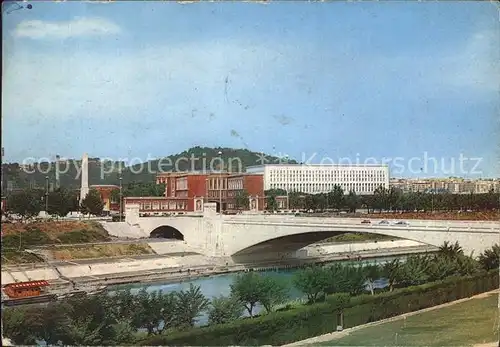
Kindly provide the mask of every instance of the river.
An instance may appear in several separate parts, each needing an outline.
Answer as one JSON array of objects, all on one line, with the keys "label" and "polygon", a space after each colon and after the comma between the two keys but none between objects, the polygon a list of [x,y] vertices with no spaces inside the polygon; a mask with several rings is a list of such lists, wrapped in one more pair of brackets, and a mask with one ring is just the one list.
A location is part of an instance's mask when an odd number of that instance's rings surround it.
[{"label": "river", "polygon": [[[171,292],[185,290],[189,289],[190,284],[200,287],[201,292],[209,299],[222,295],[227,296],[230,294],[231,290],[230,286],[239,273],[232,273],[230,274],[217,275],[174,283],[155,283],[127,285],[109,286],[110,294],[119,289],[131,289],[131,293],[136,293],[145,287],[148,292],[156,291]],[[292,285],[292,278],[297,269],[285,269],[287,270],[267,271],[259,272],[263,275],[277,277],[289,283],[289,301],[300,299],[305,296]],[[371,264],[375,263],[380,264],[397,259],[404,260],[407,256],[393,256],[389,257],[372,258],[360,261],[340,261],[340,263],[362,265]],[[374,282],[375,288],[382,288],[387,286],[387,280],[382,278]],[[206,313],[198,318],[198,324],[203,325],[207,323],[207,315]],[[253,313],[258,313],[263,307],[258,306]],[[326,266],[337,262],[333,262],[323,265]],[[245,311],[243,315],[248,315]]]}]

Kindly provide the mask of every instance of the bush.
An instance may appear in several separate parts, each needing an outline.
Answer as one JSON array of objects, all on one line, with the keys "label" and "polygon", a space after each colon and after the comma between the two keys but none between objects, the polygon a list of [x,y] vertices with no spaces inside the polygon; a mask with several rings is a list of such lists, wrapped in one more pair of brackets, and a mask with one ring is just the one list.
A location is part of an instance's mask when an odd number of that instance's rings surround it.
[{"label": "bush", "polygon": [[109,241],[109,237],[103,235],[99,232],[94,230],[75,230],[70,232],[64,233],[58,236],[59,242],[64,244],[87,243],[105,241]]},{"label": "bush", "polygon": [[30,246],[39,245],[44,245],[52,243],[51,239],[44,233],[38,229],[29,229],[16,234],[7,235],[2,237],[2,248],[9,249],[19,249],[23,249]]},{"label": "bush", "polygon": [[350,302],[345,303],[345,294],[337,294],[328,296],[324,302],[298,307],[290,310],[275,312],[250,319],[239,320],[226,324],[191,329],[188,331],[156,336],[141,341],[140,345],[210,345],[214,346],[231,345],[281,345],[331,332],[336,329],[337,321],[337,313],[342,309],[342,305],[347,305],[344,309],[344,327],[347,328],[425,308],[467,297],[498,288],[499,278],[497,270],[487,273],[483,272],[474,276],[455,278],[449,278],[445,280],[396,290],[375,295],[360,295],[351,298]]}]

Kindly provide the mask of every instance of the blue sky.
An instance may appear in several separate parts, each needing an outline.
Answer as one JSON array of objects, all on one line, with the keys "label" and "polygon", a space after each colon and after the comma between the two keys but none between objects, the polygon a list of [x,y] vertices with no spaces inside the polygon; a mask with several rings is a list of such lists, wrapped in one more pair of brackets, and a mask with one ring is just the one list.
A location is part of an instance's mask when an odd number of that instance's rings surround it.
[{"label": "blue sky", "polygon": [[[388,2],[282,3],[216,3],[114,2],[110,3],[62,2],[33,3],[32,10],[3,11],[3,75],[2,135],[6,161],[20,161],[28,157],[80,157],[84,151],[93,156],[116,158],[157,157],[180,152],[194,145],[236,147],[291,156],[300,161],[313,157],[316,162],[327,156],[334,161],[346,157],[363,161],[369,157],[377,159],[400,157],[405,163],[412,158],[434,157],[447,163],[460,155],[482,159],[475,171],[456,175],[465,176],[498,176],[500,151],[499,100],[500,61],[499,10],[490,2]],[[450,175],[438,167],[423,176]],[[398,176],[417,175],[406,170]]]}]

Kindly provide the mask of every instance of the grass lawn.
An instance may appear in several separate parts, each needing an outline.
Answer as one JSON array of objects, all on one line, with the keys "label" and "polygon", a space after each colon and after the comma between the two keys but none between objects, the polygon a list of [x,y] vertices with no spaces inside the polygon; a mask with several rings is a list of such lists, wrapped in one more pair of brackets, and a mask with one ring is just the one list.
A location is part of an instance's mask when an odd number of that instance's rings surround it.
[{"label": "grass lawn", "polygon": [[472,300],[416,315],[397,321],[361,329],[341,338],[315,344],[317,346],[472,346],[476,344],[489,343],[498,340],[499,321],[498,302],[498,294],[493,294],[486,297]]}]

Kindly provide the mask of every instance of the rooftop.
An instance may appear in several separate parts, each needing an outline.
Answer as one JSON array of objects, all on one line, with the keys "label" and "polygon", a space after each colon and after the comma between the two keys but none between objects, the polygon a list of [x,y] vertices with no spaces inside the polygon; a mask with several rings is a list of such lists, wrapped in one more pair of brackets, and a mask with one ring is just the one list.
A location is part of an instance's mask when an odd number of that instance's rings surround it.
[{"label": "rooftop", "polygon": [[386,164],[337,164],[333,163],[319,164],[305,164],[301,163],[297,164],[287,163],[283,163],[279,164],[266,164],[250,166],[247,167],[247,171],[250,169],[254,169],[268,167],[388,167],[388,165]]}]

